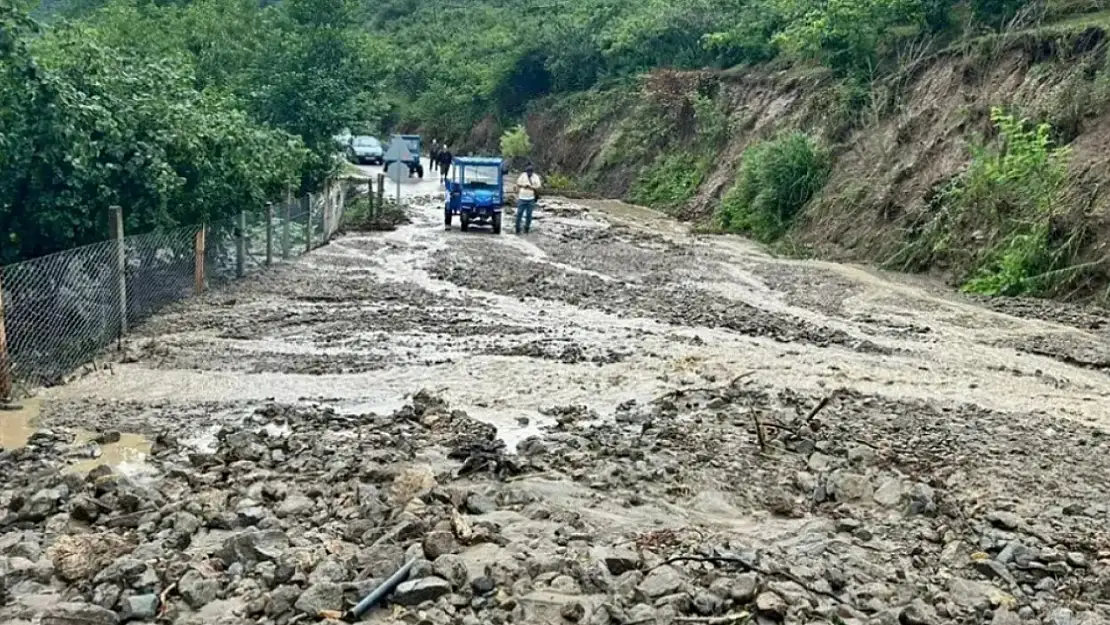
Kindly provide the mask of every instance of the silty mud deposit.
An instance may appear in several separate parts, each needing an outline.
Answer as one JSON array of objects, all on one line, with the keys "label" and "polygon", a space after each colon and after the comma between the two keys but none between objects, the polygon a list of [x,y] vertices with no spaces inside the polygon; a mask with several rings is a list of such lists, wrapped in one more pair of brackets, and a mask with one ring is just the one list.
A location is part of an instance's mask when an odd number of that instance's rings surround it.
[{"label": "silty mud deposit", "polygon": [[[171,309],[136,330],[115,366],[43,394],[39,440],[1,456],[7,526],[36,549],[0,545],[7,568],[8,611],[0,619],[36,617],[37,602],[60,595],[128,619],[150,607],[171,622],[288,623],[344,610],[408,556],[427,559],[373,621],[424,623],[742,623],[741,613],[788,623],[1103,622],[1110,599],[1104,484],[1110,468],[1104,435],[1110,378],[1095,363],[1110,343],[1098,324],[1056,325],[1049,314],[1010,315],[943,292],[938,287],[848,266],[774,259],[740,239],[696,236],[654,213],[618,204],[543,200],[529,237],[443,230],[436,182],[406,183],[413,223],[388,233],[350,234],[296,262]],[[150,441],[143,479],[93,469],[91,480],[64,474],[79,432],[132,431]],[[118,575],[67,571],[56,542],[85,540]]]}]

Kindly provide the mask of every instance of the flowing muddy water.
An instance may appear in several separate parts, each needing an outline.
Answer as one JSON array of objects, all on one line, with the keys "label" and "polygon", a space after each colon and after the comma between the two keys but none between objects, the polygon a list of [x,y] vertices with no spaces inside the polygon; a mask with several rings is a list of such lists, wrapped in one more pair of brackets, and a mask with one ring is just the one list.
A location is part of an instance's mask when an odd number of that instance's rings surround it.
[{"label": "flowing muddy water", "polygon": [[[465,601],[440,607],[499,623],[518,610],[472,586],[503,562],[525,561],[527,572],[504,573],[495,583],[532,610],[574,603],[609,596],[607,617],[527,612],[514,622],[674,622],[619,615],[617,611],[719,618],[733,604],[792,623],[837,618],[847,622],[990,622],[992,610],[1061,624],[1060,609],[1078,613],[1110,602],[1110,548],[1102,529],[1110,519],[1105,499],[1109,337],[1092,313],[1044,304],[1014,306],[1020,316],[981,306],[932,284],[852,266],[778,259],[740,238],[699,236],[654,212],[613,202],[542,201],[530,236],[443,230],[438,185],[431,178],[404,185],[412,223],[386,233],[351,233],[292,263],[173,307],[135,329],[114,365],[40,394],[37,420],[0,417],[5,448],[24,443],[35,425],[56,431],[29,454],[0,455],[10,485],[0,500],[45,546],[51,539],[36,505],[111,533],[122,527],[163,574],[155,591],[122,580],[59,587],[130,617],[119,597],[166,595],[176,608],[163,619],[187,625],[234,612],[244,622],[289,623],[322,608],[350,607],[351,596],[303,604],[305,596],[362,587],[364,566],[378,579],[396,567],[406,541],[434,560],[427,536],[449,534],[469,573],[453,586]],[[791,577],[759,570],[759,587],[775,598],[729,589],[695,565],[630,595],[570,561],[578,548],[622,548],[636,544],[635,557],[607,557],[609,573],[652,575],[664,557],[724,549],[786,563]],[[148,464],[142,497],[102,476],[65,504],[33,477],[51,465],[62,448],[63,470],[87,471],[96,460],[124,468]],[[294,542],[299,577],[281,582],[240,548],[226,550],[231,532],[256,528]],[[380,531],[419,517],[424,538],[409,535],[384,558]],[[71,457],[90,437],[130,431],[91,458]],[[229,569],[215,572],[204,560],[218,552]],[[998,555],[998,566],[984,568],[982,554]],[[494,436],[520,454],[507,459]],[[452,622],[421,611],[420,622]],[[419,497],[398,496],[415,483]]]}]

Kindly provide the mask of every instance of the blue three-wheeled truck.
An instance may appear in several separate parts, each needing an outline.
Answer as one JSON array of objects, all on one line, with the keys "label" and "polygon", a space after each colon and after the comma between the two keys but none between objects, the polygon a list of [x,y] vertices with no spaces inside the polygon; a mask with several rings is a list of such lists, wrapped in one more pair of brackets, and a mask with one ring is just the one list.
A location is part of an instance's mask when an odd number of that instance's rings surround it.
[{"label": "blue three-wheeled truck", "polygon": [[489,225],[494,234],[500,234],[504,201],[504,182],[503,159],[494,157],[461,157],[454,160],[452,176],[445,183],[447,195],[444,212],[446,229],[450,229],[453,215],[459,216],[461,230],[466,231],[474,224]]}]

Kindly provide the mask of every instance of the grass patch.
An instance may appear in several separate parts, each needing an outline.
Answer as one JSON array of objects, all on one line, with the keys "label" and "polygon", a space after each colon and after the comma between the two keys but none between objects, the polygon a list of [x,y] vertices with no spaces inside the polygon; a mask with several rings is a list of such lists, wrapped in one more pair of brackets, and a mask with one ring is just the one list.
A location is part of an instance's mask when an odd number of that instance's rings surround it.
[{"label": "grass patch", "polygon": [[368,197],[360,197],[347,203],[344,218],[344,225],[346,229],[353,231],[388,231],[395,230],[398,226],[412,222],[400,206],[393,202],[387,201],[384,207],[373,206]]},{"label": "grass patch", "polygon": [[660,156],[641,172],[629,190],[628,199],[633,203],[669,211],[676,209],[692,198],[697,189],[704,179],[710,167],[709,158],[685,152],[678,152]]},{"label": "grass patch", "polygon": [[725,195],[718,210],[718,218],[724,231],[745,233],[762,242],[775,241],[784,235],[805,205],[824,185],[828,177],[830,162],[828,152],[806,133],[791,132],[770,140],[755,144],[745,151],[737,182]]}]

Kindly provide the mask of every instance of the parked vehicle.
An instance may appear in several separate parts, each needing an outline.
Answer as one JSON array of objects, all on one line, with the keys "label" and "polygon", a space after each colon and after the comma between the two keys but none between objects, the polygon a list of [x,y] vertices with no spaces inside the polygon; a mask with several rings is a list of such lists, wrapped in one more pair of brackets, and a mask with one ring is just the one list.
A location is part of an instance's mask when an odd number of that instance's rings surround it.
[{"label": "parked vehicle", "polygon": [[360,164],[371,164],[378,165],[383,164],[384,148],[380,141],[376,138],[371,136],[357,136],[352,139],[348,153],[350,161]]},{"label": "parked vehicle", "polygon": [[[409,171],[409,176],[417,175],[421,180],[424,175],[424,169],[420,159],[421,157],[422,143],[420,135],[394,135],[404,140],[410,154],[410,159],[404,163],[408,165]],[[387,169],[392,161],[386,160],[382,160],[383,169]]]},{"label": "parked vehicle", "polygon": [[503,159],[495,157],[462,157],[455,159],[451,178],[445,182],[447,193],[444,212],[445,220],[445,228],[450,229],[453,215],[459,215],[461,230],[467,231],[472,224],[489,225],[494,234],[500,234],[504,201],[504,180]]}]

